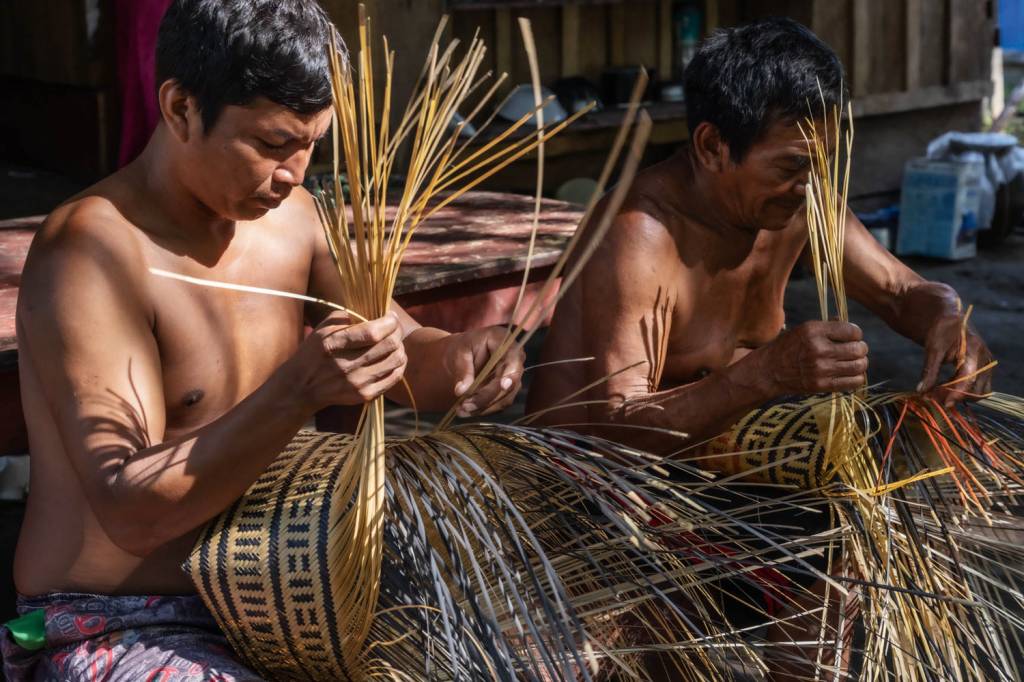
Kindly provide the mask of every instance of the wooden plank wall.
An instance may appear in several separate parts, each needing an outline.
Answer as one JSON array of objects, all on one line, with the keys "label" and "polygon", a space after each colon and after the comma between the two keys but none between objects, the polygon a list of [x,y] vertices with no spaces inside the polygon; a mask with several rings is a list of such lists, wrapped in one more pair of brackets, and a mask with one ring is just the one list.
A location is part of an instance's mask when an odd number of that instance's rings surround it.
[{"label": "wooden plank wall", "polygon": [[[987,92],[994,21],[989,0],[703,0],[710,25],[729,25],[763,16],[786,15],[809,25],[836,50],[846,67],[856,98],[873,114],[980,99]],[[522,15],[532,19],[543,81],[549,84],[560,76],[580,74],[600,85],[601,74],[607,67],[642,64],[664,78],[671,69],[671,0],[622,0],[610,2],[537,7],[454,11],[448,34],[467,41],[478,28],[489,49],[487,68],[510,73],[506,88],[530,80],[515,17]],[[50,0],[43,2],[0,0],[0,74],[40,83],[99,89],[114,83],[112,41],[101,36],[89,43],[83,0]],[[365,0],[371,17],[399,50],[395,81],[396,102],[401,102],[411,89],[438,21],[448,8],[445,0]],[[356,42],[356,4],[350,0],[321,0],[351,46]],[[98,0],[101,28],[113,30],[109,0]],[[39,26],[47,26],[47,40],[37,40]]]},{"label": "wooden plank wall", "polygon": [[918,25],[919,54],[918,63],[919,86],[923,87],[944,85],[947,77],[947,65],[949,61],[948,44],[949,21],[947,3],[933,0],[926,0],[920,3],[921,10]]},{"label": "wooden plank wall", "polygon": [[[868,36],[866,43],[867,55],[854,54],[855,68],[862,64],[867,65],[866,89],[862,92],[855,92],[854,95],[899,91],[908,89],[906,81],[907,41],[906,0],[895,2],[891,0],[871,0],[867,3],[869,20],[866,29]],[[866,0],[855,0],[857,4]]]},{"label": "wooden plank wall", "polygon": [[580,8],[580,27],[579,31],[580,39],[575,49],[579,56],[579,72],[591,78],[596,78],[607,63],[607,49],[609,33],[607,23],[607,8],[602,6],[586,6]]},{"label": "wooden plank wall", "polygon": [[[7,157],[87,180],[97,179],[113,170],[118,141],[118,99],[115,91],[116,81],[114,31],[112,4],[109,0],[50,0],[42,1],[0,0],[0,75],[5,93],[0,113],[0,130],[6,139],[0,146]],[[95,31],[90,35],[90,10],[94,11]]]},{"label": "wooden plank wall", "polygon": [[970,81],[990,78],[991,58],[989,50],[979,50],[979,43],[992,48],[995,28],[995,17],[991,16],[993,3],[982,0],[947,0],[949,7],[949,47],[950,61],[948,67],[948,82]]},{"label": "wooden plank wall", "polygon": [[[756,19],[777,16],[783,16],[791,18],[807,26],[811,26],[814,12],[817,3],[812,0],[734,0],[736,7],[735,23],[750,21]],[[824,0],[830,3],[834,0]]]},{"label": "wooden plank wall", "polygon": [[114,82],[114,60],[112,36],[113,21],[110,1],[103,0],[98,3],[98,31],[90,42],[87,25],[87,4],[82,0],[51,0],[43,2],[14,0],[0,2],[0,74],[41,82],[79,86],[96,86]]},{"label": "wooden plank wall", "polygon": [[[986,0],[705,0],[705,12],[711,24],[728,25],[769,16],[788,16],[808,26],[835,49],[845,67],[854,97],[860,100],[868,96],[925,91],[921,98],[879,99],[868,105],[870,111],[913,108],[915,103],[932,106],[943,98],[961,101],[982,97],[982,82],[988,80],[995,23]],[[467,41],[478,31],[490,48],[485,68],[509,73],[506,88],[529,81],[528,67],[515,18],[523,15],[532,21],[542,78],[546,85],[564,75],[582,75],[599,85],[602,72],[609,67],[642,64],[663,79],[671,69],[671,0],[640,0],[625,2],[489,9],[457,10],[452,13],[449,35]],[[444,0],[366,0],[370,13],[400,51],[395,86],[400,94],[419,70],[402,68],[403,59],[420,59],[446,6]],[[350,42],[355,38],[355,13],[349,0],[321,0]]]},{"label": "wooden plank wall", "polygon": [[845,68],[855,97],[951,86],[988,80],[995,25],[987,0],[720,0],[720,11],[725,25],[771,16],[788,16],[808,26],[836,51]]},{"label": "wooden plank wall", "polygon": [[498,72],[508,71],[508,88],[516,84],[529,82],[529,70],[515,18],[521,16],[531,19],[538,55],[542,79],[547,85],[565,75],[582,75],[599,85],[602,72],[608,67],[640,64],[653,71],[671,65],[671,53],[661,30],[670,2],[646,1],[613,4],[593,4],[482,10],[463,10],[454,12],[452,21],[454,36],[467,41],[478,28],[491,47],[491,53],[485,66]]}]

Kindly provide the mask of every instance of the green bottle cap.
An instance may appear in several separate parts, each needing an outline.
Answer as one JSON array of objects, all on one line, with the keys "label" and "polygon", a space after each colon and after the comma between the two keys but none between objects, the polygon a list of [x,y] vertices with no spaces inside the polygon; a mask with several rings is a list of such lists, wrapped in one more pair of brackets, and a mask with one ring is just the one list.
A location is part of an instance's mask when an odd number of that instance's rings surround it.
[{"label": "green bottle cap", "polygon": [[36,609],[6,623],[5,625],[18,645],[27,650],[37,650],[44,647],[46,638],[45,625],[45,609]]}]

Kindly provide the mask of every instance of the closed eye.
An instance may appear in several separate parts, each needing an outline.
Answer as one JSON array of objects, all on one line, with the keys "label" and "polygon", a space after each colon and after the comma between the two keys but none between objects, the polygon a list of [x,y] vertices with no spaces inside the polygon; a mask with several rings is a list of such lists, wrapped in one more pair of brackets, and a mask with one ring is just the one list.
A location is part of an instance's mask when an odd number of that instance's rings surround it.
[{"label": "closed eye", "polygon": [[784,160],[780,167],[791,172],[801,172],[807,169],[810,165],[810,158],[805,156],[794,156]]},{"label": "closed eye", "polygon": [[279,151],[283,149],[287,146],[287,143],[283,144],[274,144],[260,138],[256,138],[259,144],[265,148],[271,150],[275,150]]}]

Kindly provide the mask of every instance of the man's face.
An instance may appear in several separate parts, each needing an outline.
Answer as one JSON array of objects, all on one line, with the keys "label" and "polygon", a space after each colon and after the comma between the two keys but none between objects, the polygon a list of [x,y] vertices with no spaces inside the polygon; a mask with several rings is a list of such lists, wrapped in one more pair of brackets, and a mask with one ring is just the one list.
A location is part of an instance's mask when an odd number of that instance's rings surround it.
[{"label": "man's face", "polygon": [[[720,178],[726,190],[723,194],[731,204],[729,213],[746,229],[753,230],[765,229],[776,230],[786,227],[795,216],[805,210],[805,185],[808,180],[811,161],[806,143],[797,124],[793,122],[780,121],[775,123],[752,145],[741,163],[729,165]],[[824,122],[818,121],[819,131]]]},{"label": "man's face", "polygon": [[210,131],[191,134],[184,151],[188,171],[185,180],[192,192],[211,210],[222,217],[239,221],[254,220],[261,217],[284,201],[294,187],[302,183],[316,141],[328,131],[331,120],[330,108],[312,115],[302,115],[263,97],[243,106],[226,106]]}]

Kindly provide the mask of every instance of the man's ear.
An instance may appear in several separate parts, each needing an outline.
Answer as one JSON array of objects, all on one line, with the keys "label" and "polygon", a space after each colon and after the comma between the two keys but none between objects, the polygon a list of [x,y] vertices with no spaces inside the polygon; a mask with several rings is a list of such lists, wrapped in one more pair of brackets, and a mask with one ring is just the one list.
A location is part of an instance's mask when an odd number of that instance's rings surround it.
[{"label": "man's ear", "polygon": [[728,167],[730,160],[729,146],[722,138],[717,127],[705,120],[699,124],[693,133],[691,145],[698,162],[705,170],[713,172],[721,172]]},{"label": "man's ear", "polygon": [[202,125],[201,119],[195,98],[189,93],[174,79],[170,79],[163,82],[158,91],[158,103],[162,118],[173,136],[183,143],[188,141],[190,137],[196,133],[197,127]]}]

